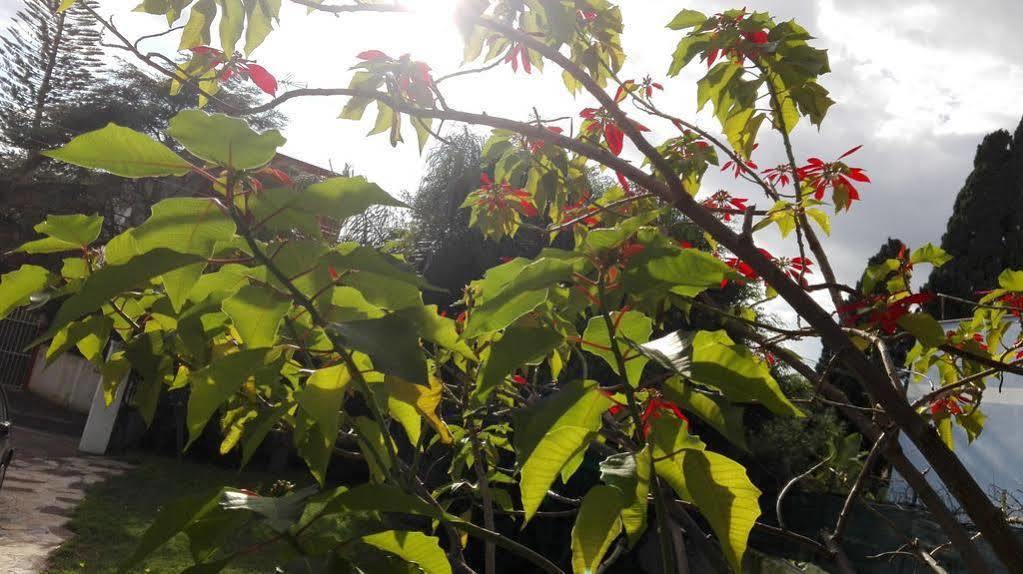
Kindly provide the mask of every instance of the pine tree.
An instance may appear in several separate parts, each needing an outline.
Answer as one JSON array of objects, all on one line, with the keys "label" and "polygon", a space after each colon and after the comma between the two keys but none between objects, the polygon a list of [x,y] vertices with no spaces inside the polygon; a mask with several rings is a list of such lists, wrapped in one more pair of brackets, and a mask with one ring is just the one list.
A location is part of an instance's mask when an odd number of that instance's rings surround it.
[{"label": "pine tree", "polygon": [[[979,298],[979,292],[996,288],[998,275],[1007,268],[1023,269],[1023,154],[1023,121],[1012,136],[1003,129],[986,136],[978,147],[974,162],[974,168],[958,195],[940,246],[955,259],[932,271],[926,290],[972,300]],[[934,311],[948,318],[967,316],[972,313],[971,306],[944,300]]]},{"label": "pine tree", "polygon": [[66,138],[60,127],[50,122],[62,110],[80,103],[87,98],[97,74],[103,67],[100,45],[101,32],[98,24],[85,7],[97,7],[97,0],[82,0],[66,11],[57,14],[58,0],[23,0],[23,6],[14,16],[0,44],[0,140],[9,151],[22,150],[22,154],[32,162],[38,150],[60,143]]}]

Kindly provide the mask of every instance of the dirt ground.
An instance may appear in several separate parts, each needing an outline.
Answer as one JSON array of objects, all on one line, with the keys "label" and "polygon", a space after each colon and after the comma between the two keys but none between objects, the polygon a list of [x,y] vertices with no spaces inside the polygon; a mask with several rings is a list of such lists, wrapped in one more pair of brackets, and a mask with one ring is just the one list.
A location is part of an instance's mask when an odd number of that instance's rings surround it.
[{"label": "dirt ground", "polygon": [[77,438],[63,434],[56,434],[15,426],[14,433],[16,455],[0,494],[0,574],[35,574],[42,571],[47,555],[72,534],[64,527],[76,505],[82,500],[87,486],[124,471],[131,467],[126,463],[101,457],[83,455],[77,452]]}]

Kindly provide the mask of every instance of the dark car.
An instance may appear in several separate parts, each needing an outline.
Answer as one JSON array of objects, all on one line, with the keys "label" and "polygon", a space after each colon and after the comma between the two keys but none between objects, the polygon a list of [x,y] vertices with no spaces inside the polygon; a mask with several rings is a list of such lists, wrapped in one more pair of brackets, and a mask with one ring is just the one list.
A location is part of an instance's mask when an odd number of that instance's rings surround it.
[{"label": "dark car", "polygon": [[0,385],[0,489],[2,489],[7,470],[10,465],[13,458],[14,452],[13,444],[11,438],[11,427],[9,403],[2,385]]}]

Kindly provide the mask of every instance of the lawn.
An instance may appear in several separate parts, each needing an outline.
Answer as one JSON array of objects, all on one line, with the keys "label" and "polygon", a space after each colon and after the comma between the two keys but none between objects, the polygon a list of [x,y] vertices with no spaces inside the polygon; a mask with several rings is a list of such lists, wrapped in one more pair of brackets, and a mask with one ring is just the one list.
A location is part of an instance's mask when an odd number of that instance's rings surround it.
[{"label": "lawn", "polygon": [[[296,471],[285,477],[252,471],[240,472],[232,469],[153,456],[142,456],[132,459],[139,464],[136,469],[90,488],[85,499],[75,512],[68,527],[76,535],[61,546],[50,558],[46,574],[115,574],[120,562],[130,555],[161,507],[193,492],[218,486],[232,486],[258,490],[280,478],[287,478],[304,485],[312,480]],[[132,572],[156,574],[178,574],[192,564],[187,537],[179,535],[156,552],[146,564]],[[249,560],[241,560],[222,572],[229,574],[266,573],[272,571],[264,558],[253,557]]]}]

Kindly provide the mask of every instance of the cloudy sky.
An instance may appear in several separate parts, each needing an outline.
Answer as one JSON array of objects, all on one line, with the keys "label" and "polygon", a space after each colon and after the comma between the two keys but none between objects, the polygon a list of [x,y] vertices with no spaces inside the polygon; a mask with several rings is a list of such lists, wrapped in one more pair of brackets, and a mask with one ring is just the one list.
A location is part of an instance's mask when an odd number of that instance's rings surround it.
[{"label": "cloudy sky", "polygon": [[[816,45],[829,50],[833,72],[821,81],[837,102],[820,131],[802,124],[795,133],[797,156],[833,158],[855,145],[865,145],[850,163],[865,168],[875,182],[860,189],[864,200],[836,219],[828,245],[841,280],[854,282],[866,260],[889,235],[913,245],[939,241],[956,194],[970,169],[976,145],[984,134],[999,128],[1014,129],[1023,113],[1023,70],[1015,56],[1023,52],[1023,41],[1016,24],[1023,20],[1023,2],[982,0],[967,3],[951,0],[889,2],[881,0],[747,1],[733,5],[715,1],[672,2],[648,0],[620,0],[626,25],[624,44],[630,58],[622,77],[640,77],[649,74],[665,83],[666,91],[658,96],[660,106],[684,117],[696,118],[704,127],[717,128],[712,118],[695,113],[695,81],[706,69],[695,63],[678,79],[663,80],[678,34],[663,27],[682,6],[712,13],[740,5],[773,13],[777,20],[795,18],[818,37]],[[459,69],[462,43],[449,18],[454,0],[411,0],[424,9],[415,15],[348,14],[341,17],[306,13],[304,8],[285,4],[280,29],[251,56],[296,87],[346,87],[356,52],[375,48],[396,56],[406,52],[431,64],[437,76]],[[347,163],[395,194],[416,188],[422,160],[414,143],[392,150],[384,136],[364,139],[372,118],[362,124],[334,119],[344,102],[337,98],[293,100],[282,108],[289,116],[287,153],[316,164],[338,168]],[[520,119],[527,118],[535,105],[545,117],[572,115],[594,103],[588,96],[568,97],[554,68],[528,77],[502,66],[483,75],[467,76],[444,83],[447,100],[452,107]],[[128,13],[125,1],[103,0],[104,11],[115,13],[118,26],[135,36],[167,27],[162,18]],[[766,207],[771,203],[716,172],[706,179],[707,189],[727,188]],[[754,159],[763,167],[781,162],[779,143],[764,136]],[[793,248],[768,235],[761,240],[778,255],[793,255]],[[642,120],[654,129],[654,140],[672,135],[671,125]],[[0,0],[0,18],[11,13],[21,0]],[[156,39],[146,45],[153,50],[174,50],[171,43]]]}]

